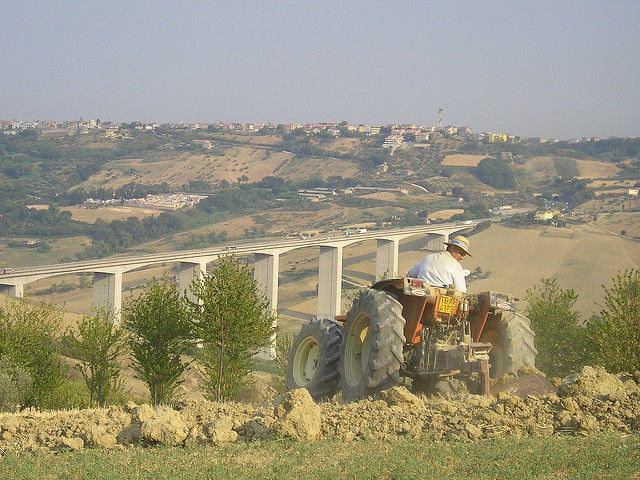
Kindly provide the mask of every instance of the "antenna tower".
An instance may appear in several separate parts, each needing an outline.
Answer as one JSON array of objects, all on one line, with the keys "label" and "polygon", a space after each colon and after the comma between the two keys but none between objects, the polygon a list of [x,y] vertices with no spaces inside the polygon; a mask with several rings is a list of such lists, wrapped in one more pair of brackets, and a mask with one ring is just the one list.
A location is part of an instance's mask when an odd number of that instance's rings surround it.
[{"label": "antenna tower", "polygon": [[444,109],[440,108],[438,110],[438,126],[441,127],[442,125],[443,110]]}]

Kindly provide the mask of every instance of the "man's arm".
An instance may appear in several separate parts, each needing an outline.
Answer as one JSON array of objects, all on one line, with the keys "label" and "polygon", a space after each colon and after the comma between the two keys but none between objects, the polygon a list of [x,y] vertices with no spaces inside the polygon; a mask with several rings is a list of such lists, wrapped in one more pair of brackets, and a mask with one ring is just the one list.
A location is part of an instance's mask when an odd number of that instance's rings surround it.
[{"label": "man's arm", "polygon": [[417,278],[419,271],[419,263],[411,267],[407,273],[407,277],[410,277]]},{"label": "man's arm", "polygon": [[407,277],[418,278],[419,278],[420,274],[421,267],[422,263],[423,265],[424,259],[415,264],[413,267],[411,267],[407,273]]},{"label": "man's arm", "polygon": [[464,271],[459,263],[458,266],[460,268],[456,268],[452,275],[454,282],[455,289],[461,292],[465,293],[467,292],[466,279],[465,281]]}]

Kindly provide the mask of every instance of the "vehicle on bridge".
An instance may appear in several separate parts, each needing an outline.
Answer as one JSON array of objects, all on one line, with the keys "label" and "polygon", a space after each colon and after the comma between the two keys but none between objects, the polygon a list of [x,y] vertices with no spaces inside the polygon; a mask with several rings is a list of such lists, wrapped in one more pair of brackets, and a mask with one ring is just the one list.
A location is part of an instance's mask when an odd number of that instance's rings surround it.
[{"label": "vehicle on bridge", "polygon": [[15,273],[15,269],[13,268],[3,267],[5,268],[0,268],[0,274],[11,274]]},{"label": "vehicle on bridge", "polygon": [[534,366],[537,353],[529,320],[515,309],[513,296],[496,292],[469,294],[450,288],[434,287],[419,279],[405,277],[380,281],[358,295],[346,316],[333,319],[315,319],[304,326],[292,342],[287,369],[287,389],[306,388],[315,399],[330,398],[340,389],[345,400],[355,400],[371,396],[394,385],[409,384],[422,391],[452,394],[464,384],[474,393],[489,394],[489,377],[501,377],[505,373],[516,374],[521,367]]}]

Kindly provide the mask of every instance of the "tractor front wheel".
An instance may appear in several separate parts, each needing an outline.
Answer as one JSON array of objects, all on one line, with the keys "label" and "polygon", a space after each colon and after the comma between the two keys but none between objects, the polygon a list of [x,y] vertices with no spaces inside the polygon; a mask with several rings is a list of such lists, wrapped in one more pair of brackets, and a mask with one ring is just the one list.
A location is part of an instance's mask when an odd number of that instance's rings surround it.
[{"label": "tractor front wheel", "polygon": [[528,366],[534,367],[537,354],[537,350],[534,345],[535,334],[530,326],[530,321],[527,317],[516,311],[504,311],[490,316],[480,337],[480,342],[488,342],[493,345],[489,353],[490,373],[491,378],[498,378],[505,374],[511,374],[516,375],[521,367]]},{"label": "tractor front wheel", "polygon": [[300,388],[306,388],[314,400],[330,398],[338,391],[338,362],[342,337],[343,327],[335,322],[328,319],[313,319],[302,327],[300,331],[293,340],[288,359],[286,385],[288,390]]}]

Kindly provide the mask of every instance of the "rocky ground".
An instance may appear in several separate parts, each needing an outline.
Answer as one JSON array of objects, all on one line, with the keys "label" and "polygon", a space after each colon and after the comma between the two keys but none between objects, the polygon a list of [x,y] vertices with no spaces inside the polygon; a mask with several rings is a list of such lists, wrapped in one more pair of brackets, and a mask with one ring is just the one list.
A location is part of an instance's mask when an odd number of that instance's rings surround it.
[{"label": "rocky ground", "polygon": [[524,372],[520,380],[508,378],[496,386],[497,398],[463,394],[450,398],[416,396],[403,387],[394,387],[381,393],[375,398],[352,403],[344,403],[337,399],[331,402],[315,404],[305,389],[290,391],[271,408],[256,407],[248,404],[202,402],[186,402],[169,407],[128,404],[124,407],[89,410],[42,412],[27,410],[17,413],[0,413],[0,453],[11,451],[49,451],[54,452],[87,448],[131,448],[135,446],[165,445],[186,446],[202,443],[224,444],[229,442],[263,440],[281,436],[310,441],[327,436],[355,439],[371,436],[407,435],[415,438],[462,439],[474,440],[509,435],[521,436],[588,435],[602,431],[611,431],[626,434],[640,431],[640,375],[612,375],[600,368],[585,367],[580,373],[566,378],[555,389],[544,379],[532,380],[535,375],[530,371]]}]

